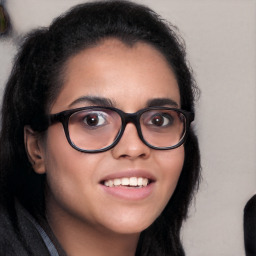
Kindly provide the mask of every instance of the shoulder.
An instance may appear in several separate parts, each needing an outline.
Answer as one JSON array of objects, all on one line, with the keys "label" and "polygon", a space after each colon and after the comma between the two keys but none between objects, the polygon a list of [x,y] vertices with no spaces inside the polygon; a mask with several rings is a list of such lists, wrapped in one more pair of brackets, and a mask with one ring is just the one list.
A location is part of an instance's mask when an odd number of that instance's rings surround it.
[{"label": "shoulder", "polygon": [[14,246],[13,241],[14,238],[15,240],[15,233],[11,224],[10,219],[6,211],[3,207],[1,207],[0,212],[0,249],[1,255],[7,256],[12,255],[16,255],[13,246]]},{"label": "shoulder", "polygon": [[0,249],[1,255],[5,256],[14,255],[14,256],[19,255],[27,255],[23,247],[22,242],[15,227],[14,223],[11,216],[8,212],[4,207],[1,207],[0,212]]},{"label": "shoulder", "polygon": [[50,255],[41,237],[34,226],[25,216],[19,208],[12,212],[12,213],[5,208],[1,206],[0,211],[0,248],[1,256],[27,256],[46,255]]}]

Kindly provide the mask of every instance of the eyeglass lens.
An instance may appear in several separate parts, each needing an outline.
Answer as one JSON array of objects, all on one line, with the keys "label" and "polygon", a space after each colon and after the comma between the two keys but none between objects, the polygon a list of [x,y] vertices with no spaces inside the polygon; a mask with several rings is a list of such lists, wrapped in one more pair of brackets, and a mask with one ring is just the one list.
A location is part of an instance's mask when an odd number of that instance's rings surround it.
[{"label": "eyeglass lens", "polygon": [[[105,148],[113,144],[122,128],[122,118],[116,111],[109,109],[100,109],[89,109],[76,112],[70,116],[68,126],[70,139],[75,146],[83,150],[97,150]],[[149,110],[141,114],[140,119],[140,125],[142,134],[145,141],[152,146],[162,148],[174,146],[178,144],[184,136],[185,130],[185,116],[180,112],[173,110],[168,110],[156,109],[154,110]]]}]

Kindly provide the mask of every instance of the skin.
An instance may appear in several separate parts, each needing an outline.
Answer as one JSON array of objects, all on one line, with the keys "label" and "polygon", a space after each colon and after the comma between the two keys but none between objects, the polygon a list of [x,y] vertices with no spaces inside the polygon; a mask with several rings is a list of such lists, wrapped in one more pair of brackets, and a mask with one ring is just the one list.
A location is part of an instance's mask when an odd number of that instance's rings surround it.
[{"label": "skin", "polygon": [[[134,255],[140,232],[147,228],[161,213],[175,190],[182,168],[184,160],[184,147],[164,151],[151,149],[144,144],[139,138],[135,126],[129,122],[119,143],[112,149],[102,153],[92,154],[81,153],[72,148],[68,143],[61,123],[57,123],[49,127],[47,134],[43,141],[28,127],[25,128],[25,140],[29,157],[37,174],[46,173],[47,180],[46,203],[48,221],[53,231],[68,255],[84,255],[85,250],[88,255],[102,256],[107,255]],[[162,54],[151,46],[145,43],[137,43],[131,47],[115,39],[109,39],[94,47],[84,50],[68,60],[65,70],[64,84],[62,89],[52,106],[50,112],[55,113],[79,107],[93,105],[88,101],[76,100],[85,96],[93,96],[106,98],[111,101],[114,106],[126,112],[135,112],[146,107],[149,100],[163,98],[167,98],[175,102],[180,108],[180,96],[177,82],[173,73]],[[147,197],[137,200],[120,198],[107,193],[100,183],[105,176],[125,172],[131,173],[137,170],[143,170],[154,177],[154,184],[151,192]]]}]

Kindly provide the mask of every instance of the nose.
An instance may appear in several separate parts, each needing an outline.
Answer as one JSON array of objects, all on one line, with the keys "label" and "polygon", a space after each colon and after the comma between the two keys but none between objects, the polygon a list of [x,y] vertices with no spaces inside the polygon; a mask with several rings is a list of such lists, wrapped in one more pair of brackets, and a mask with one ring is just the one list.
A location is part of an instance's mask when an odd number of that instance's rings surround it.
[{"label": "nose", "polygon": [[124,158],[128,159],[133,160],[137,158],[141,158],[145,159],[149,157],[151,150],[148,146],[143,143],[139,137],[137,130],[134,124],[132,123],[128,123],[120,140],[117,144],[112,150],[112,154],[115,159]]}]

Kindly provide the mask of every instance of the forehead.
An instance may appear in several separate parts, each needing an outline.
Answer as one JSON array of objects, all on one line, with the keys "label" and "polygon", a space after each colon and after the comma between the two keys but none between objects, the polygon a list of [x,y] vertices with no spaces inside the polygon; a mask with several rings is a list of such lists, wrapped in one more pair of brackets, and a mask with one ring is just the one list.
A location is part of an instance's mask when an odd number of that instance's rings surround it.
[{"label": "forehead", "polygon": [[66,64],[64,74],[64,82],[63,87],[53,107],[56,111],[64,108],[68,108],[68,104],[82,96],[96,96],[108,98],[115,102],[118,107],[122,108],[124,104],[126,109],[128,104],[132,104],[138,101],[144,103],[151,97],[158,98],[171,98],[180,103],[180,98],[178,85],[174,73],[163,55],[156,49],[152,46],[142,42],[138,42],[131,46],[124,43],[116,39],[108,39],[95,46],[84,50],[69,59]]}]

